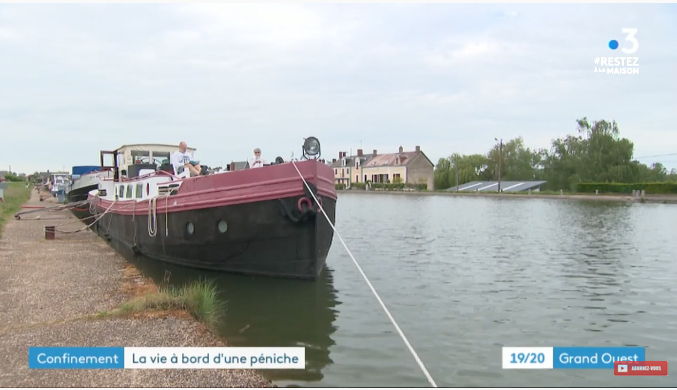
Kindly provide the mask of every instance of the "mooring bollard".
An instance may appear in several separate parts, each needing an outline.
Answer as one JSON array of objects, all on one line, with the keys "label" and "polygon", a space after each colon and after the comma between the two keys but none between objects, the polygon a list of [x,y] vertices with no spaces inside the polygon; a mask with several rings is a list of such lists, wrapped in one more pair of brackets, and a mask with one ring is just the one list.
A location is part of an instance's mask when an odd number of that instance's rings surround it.
[{"label": "mooring bollard", "polygon": [[55,237],[55,227],[53,226],[46,226],[45,229],[45,239],[49,240],[53,240]]},{"label": "mooring bollard", "polygon": [[599,195],[599,191],[597,188],[596,193],[596,195]]}]

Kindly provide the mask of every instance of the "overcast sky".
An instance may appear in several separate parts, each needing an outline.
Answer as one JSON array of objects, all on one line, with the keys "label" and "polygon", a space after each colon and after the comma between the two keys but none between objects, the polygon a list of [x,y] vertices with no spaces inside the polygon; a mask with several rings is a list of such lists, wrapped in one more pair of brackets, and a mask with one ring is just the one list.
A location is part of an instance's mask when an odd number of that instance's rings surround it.
[{"label": "overcast sky", "polygon": [[[677,168],[677,6],[672,4],[469,5],[465,4],[332,5],[116,4],[23,5],[1,4],[0,9],[0,168],[23,172],[98,164],[99,152],[132,143],[178,143],[183,140],[197,149],[196,158],[210,166],[250,158],[254,147],[261,147],[265,158],[299,156],[303,138],[314,134],[321,140],[324,158],[335,158],[340,150],[394,152],[401,145],[408,151],[419,145],[433,162],[452,153],[485,153],[497,139],[523,136],[528,147],[548,147],[551,139],[575,132],[577,118],[617,120],[622,135],[635,142],[635,156],[676,154],[655,159]],[[621,28],[637,27],[639,75],[595,74],[595,56],[622,56],[621,47],[629,47]],[[621,44],[615,52],[607,46],[612,38]]]}]

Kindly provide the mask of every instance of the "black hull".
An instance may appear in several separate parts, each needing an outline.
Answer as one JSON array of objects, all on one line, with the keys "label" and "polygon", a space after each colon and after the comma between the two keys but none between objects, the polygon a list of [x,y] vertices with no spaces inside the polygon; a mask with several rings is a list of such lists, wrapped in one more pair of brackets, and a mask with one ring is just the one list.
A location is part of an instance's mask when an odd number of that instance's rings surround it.
[{"label": "black hull", "polygon": [[[89,192],[98,188],[98,184],[94,184],[92,185],[78,188],[70,190],[67,195],[67,199],[68,203],[78,202],[87,200]],[[89,205],[85,205],[77,208],[70,208],[71,212],[79,219],[88,224],[93,221],[93,216],[90,212]]]},{"label": "black hull", "polygon": [[[116,244],[121,244],[149,258],[194,268],[254,275],[308,279],[315,280],[324,267],[333,239],[333,230],[324,215],[319,211],[307,215],[308,219],[293,221],[301,215],[297,207],[299,196],[237,205],[193,210],[164,214],[164,200],[157,200],[157,225],[155,236],[149,235],[148,222],[148,202],[140,203],[135,216],[108,213],[94,225],[94,230],[103,238]],[[333,225],[334,224],[336,200],[321,197],[322,204]],[[219,229],[219,221],[227,222],[227,230],[222,233]],[[193,227],[193,233],[189,234],[189,222]],[[166,236],[166,225],[169,229]]]}]

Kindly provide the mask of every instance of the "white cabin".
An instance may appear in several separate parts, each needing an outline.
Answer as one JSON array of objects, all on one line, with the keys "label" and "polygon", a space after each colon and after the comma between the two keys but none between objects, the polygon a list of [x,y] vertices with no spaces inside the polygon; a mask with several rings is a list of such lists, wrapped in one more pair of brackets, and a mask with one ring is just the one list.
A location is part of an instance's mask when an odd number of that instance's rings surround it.
[{"label": "white cabin", "polygon": [[[171,154],[178,150],[178,144],[174,145],[162,144],[131,144],[129,145],[124,145],[117,149],[118,155],[117,165],[122,173],[126,176],[129,166],[137,164],[155,164],[158,170],[167,170],[171,167],[170,160]],[[188,147],[187,151],[193,159],[196,149]],[[139,172],[140,175],[144,174]]]},{"label": "white cabin", "polygon": [[[102,170],[109,170],[112,174],[117,168],[118,178],[113,174],[105,178],[101,177],[99,181],[98,190],[94,190],[89,193],[108,200],[125,201],[141,201],[167,194],[181,185],[181,179],[191,177],[188,170],[177,174],[170,162],[171,154],[178,150],[178,145],[158,144],[131,144],[122,146],[114,151],[101,151],[101,164]],[[115,161],[108,159],[112,166],[105,164],[104,155],[116,156]],[[195,148],[187,148],[187,153],[194,157]],[[142,176],[141,180],[131,181],[127,180]],[[158,171],[166,171],[165,175]]]}]

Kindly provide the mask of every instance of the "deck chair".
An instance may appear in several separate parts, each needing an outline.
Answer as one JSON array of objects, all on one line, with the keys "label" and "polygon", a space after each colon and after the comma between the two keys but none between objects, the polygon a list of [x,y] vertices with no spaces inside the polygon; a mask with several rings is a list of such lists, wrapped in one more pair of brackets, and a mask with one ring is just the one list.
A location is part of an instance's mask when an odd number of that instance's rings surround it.
[{"label": "deck chair", "polygon": [[181,173],[177,173],[176,170],[176,168],[174,168],[174,175],[175,175],[182,179],[186,178],[190,178],[190,170],[188,169],[184,169]]}]

